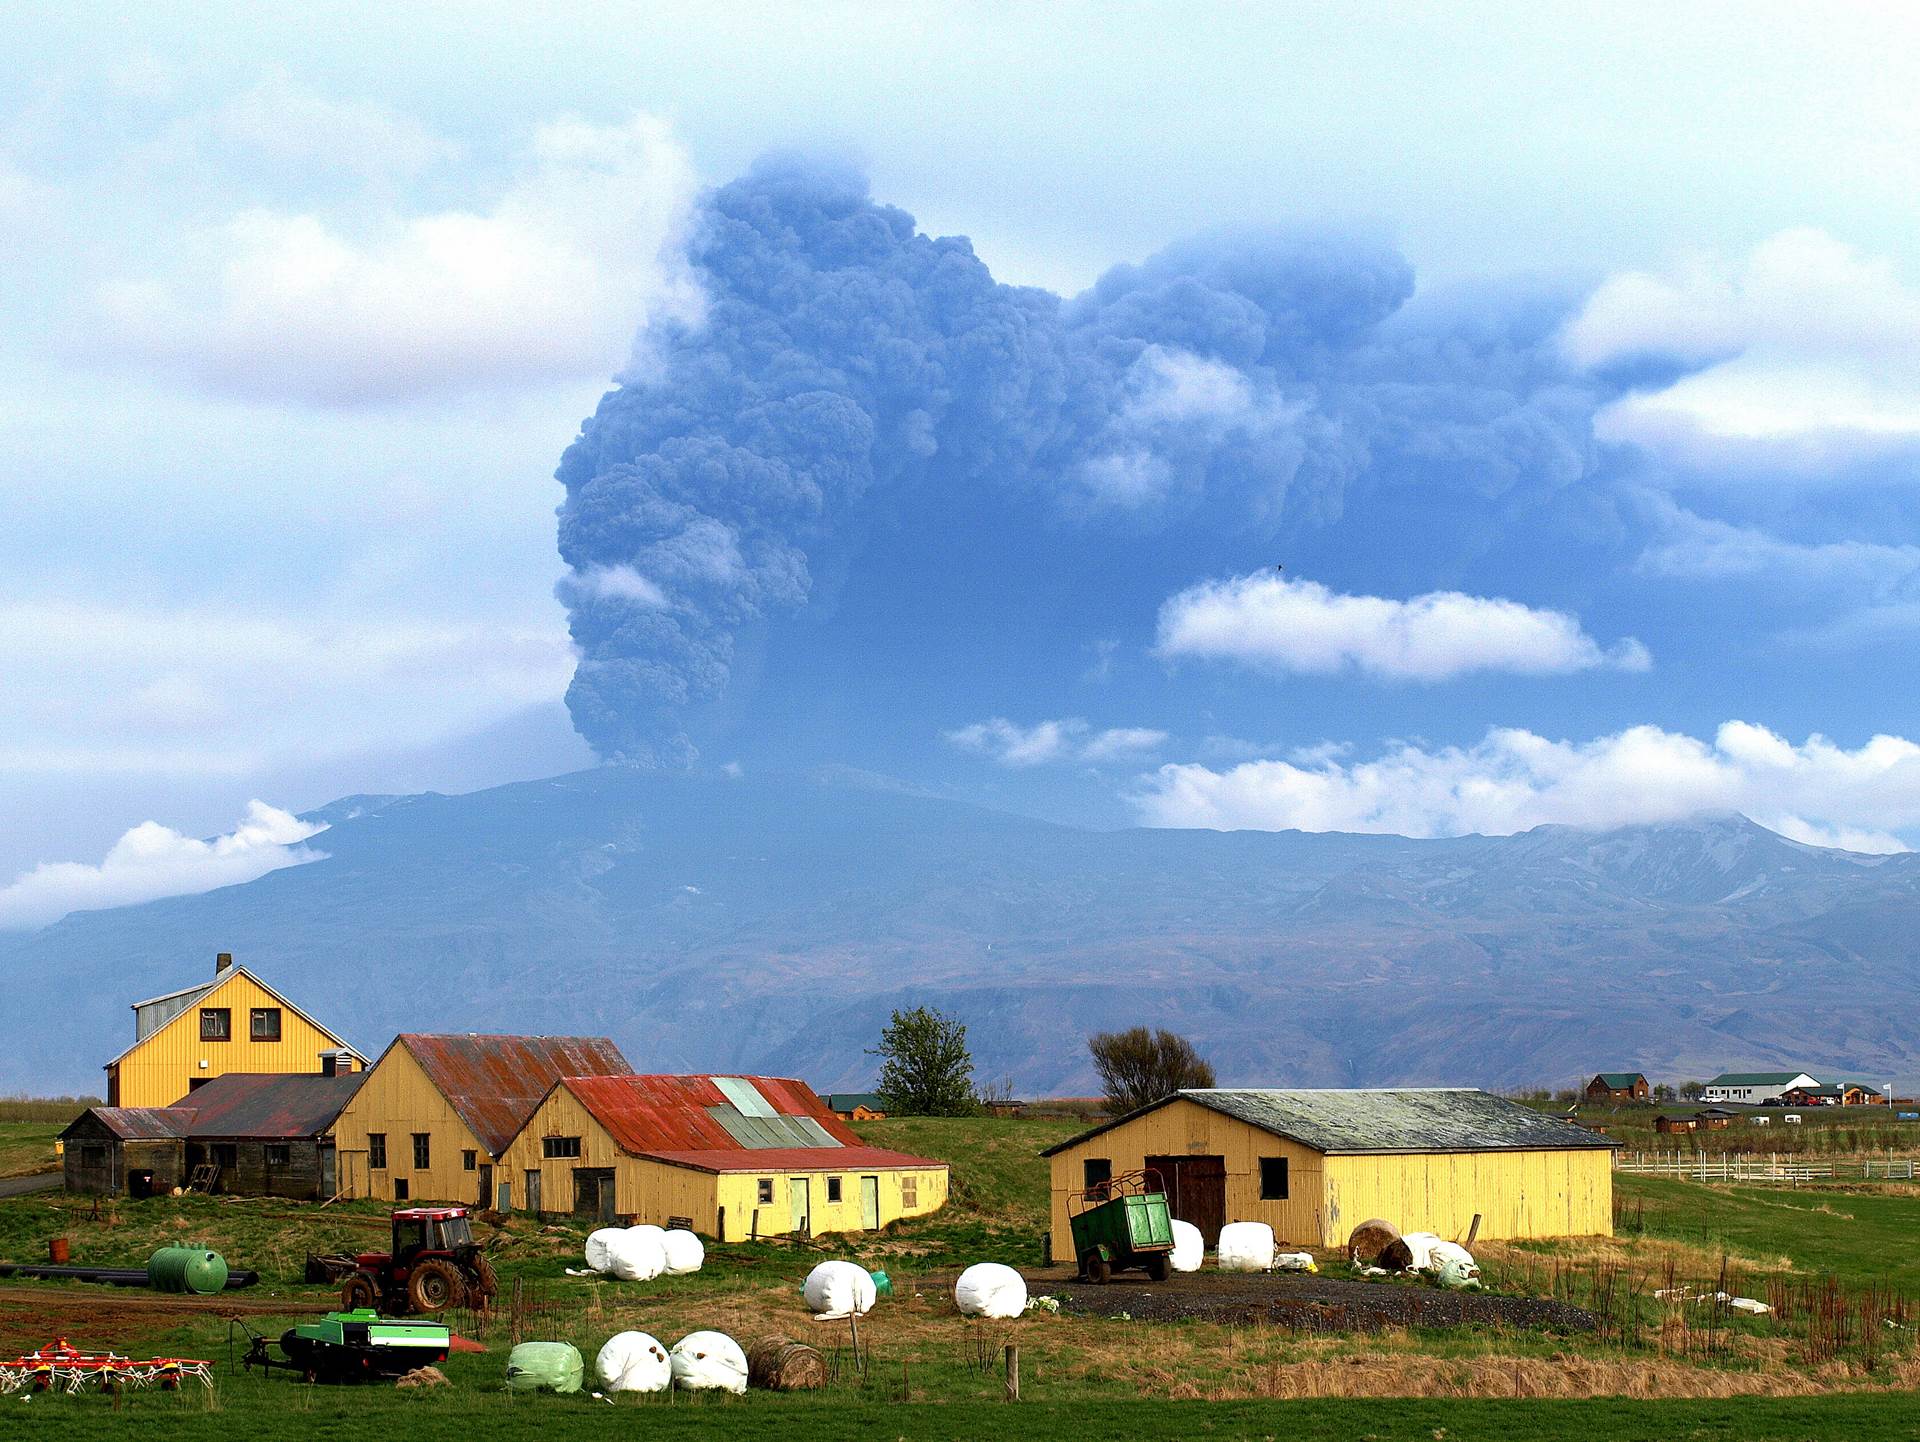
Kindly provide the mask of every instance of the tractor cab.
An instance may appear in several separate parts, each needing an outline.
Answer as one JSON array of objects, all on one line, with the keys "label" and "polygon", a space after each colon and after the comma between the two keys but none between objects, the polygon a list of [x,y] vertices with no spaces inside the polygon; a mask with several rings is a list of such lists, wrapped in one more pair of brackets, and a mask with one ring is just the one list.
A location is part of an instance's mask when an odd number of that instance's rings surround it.
[{"label": "tractor cab", "polygon": [[472,1239],[467,1209],[459,1207],[413,1208],[396,1211],[392,1216],[392,1257],[403,1264],[422,1253],[451,1252],[472,1245]]}]

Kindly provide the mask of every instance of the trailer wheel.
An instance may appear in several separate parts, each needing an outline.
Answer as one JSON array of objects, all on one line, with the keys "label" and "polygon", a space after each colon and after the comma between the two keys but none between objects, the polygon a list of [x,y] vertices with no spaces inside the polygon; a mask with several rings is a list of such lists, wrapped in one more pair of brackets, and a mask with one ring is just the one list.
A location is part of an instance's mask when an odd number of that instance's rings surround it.
[{"label": "trailer wheel", "polygon": [[1087,1254],[1082,1260],[1082,1272],[1091,1283],[1103,1285],[1109,1282],[1111,1275],[1111,1266],[1106,1257],[1097,1250]]},{"label": "trailer wheel", "polygon": [[1150,1280],[1157,1283],[1166,1281],[1170,1273],[1170,1261],[1165,1253],[1151,1255],[1145,1264],[1145,1270]]}]

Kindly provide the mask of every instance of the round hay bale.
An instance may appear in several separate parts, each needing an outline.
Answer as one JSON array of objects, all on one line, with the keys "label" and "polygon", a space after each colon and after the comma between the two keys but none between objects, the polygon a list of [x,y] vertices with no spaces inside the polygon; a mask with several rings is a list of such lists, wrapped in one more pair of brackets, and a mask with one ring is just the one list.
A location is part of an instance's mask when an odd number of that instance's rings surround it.
[{"label": "round hay bale", "polygon": [[821,1351],[781,1336],[774,1335],[760,1338],[747,1348],[748,1380],[750,1386],[777,1391],[813,1390],[824,1386],[828,1380],[826,1361]]},{"label": "round hay bale", "polygon": [[1381,1219],[1370,1219],[1356,1226],[1350,1235],[1347,1251],[1350,1261],[1359,1266],[1388,1265],[1380,1260],[1386,1248],[1400,1240],[1401,1234],[1392,1223]]}]

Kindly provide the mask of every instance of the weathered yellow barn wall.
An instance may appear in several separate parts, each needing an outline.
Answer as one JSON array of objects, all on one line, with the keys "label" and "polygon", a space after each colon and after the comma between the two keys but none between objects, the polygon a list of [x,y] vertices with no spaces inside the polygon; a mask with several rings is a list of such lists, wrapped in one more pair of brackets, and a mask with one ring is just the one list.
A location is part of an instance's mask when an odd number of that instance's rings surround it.
[{"label": "weathered yellow barn wall", "polygon": [[[449,1202],[470,1204],[480,1201],[478,1168],[491,1160],[488,1153],[405,1046],[396,1044],[378,1061],[334,1126],[339,1186],[346,1196],[395,1200],[395,1179],[408,1179],[408,1202]],[[386,1135],[387,1168],[376,1171],[369,1166],[368,1134]],[[413,1136],[418,1131],[429,1136],[429,1168],[416,1169],[413,1164]],[[475,1171],[465,1170],[463,1152],[476,1151]]]},{"label": "weathered yellow barn wall", "polygon": [[[1051,1257],[1056,1261],[1073,1261],[1067,1198],[1084,1187],[1084,1161],[1107,1158],[1114,1176],[1144,1167],[1147,1156],[1219,1155],[1225,1160],[1225,1219],[1269,1222],[1279,1239],[1310,1246],[1323,1234],[1325,1199],[1322,1156],[1310,1149],[1183,1098],[1052,1157]],[[1285,1157],[1289,1163],[1289,1197],[1284,1200],[1261,1200],[1259,1166],[1262,1157]]]},{"label": "weathered yellow barn wall", "polygon": [[1327,1246],[1340,1245],[1358,1222],[1379,1216],[1404,1230],[1429,1231],[1448,1238],[1464,1238],[1476,1213],[1482,1217],[1477,1236],[1486,1240],[1612,1234],[1612,1155],[1603,1148],[1555,1151],[1514,1151],[1327,1157]]},{"label": "weathered yellow barn wall", "polygon": [[[1183,1098],[1052,1156],[1051,1259],[1073,1262],[1067,1201],[1083,1185],[1085,1160],[1107,1158],[1115,1175],[1141,1168],[1147,1156],[1218,1155],[1226,1159],[1225,1219],[1269,1222],[1280,1242],[1336,1248],[1358,1222],[1379,1216],[1401,1228],[1463,1238],[1476,1212],[1483,1217],[1478,1236],[1491,1239],[1612,1234],[1612,1159],[1607,1149],[1326,1156]],[[1284,1201],[1259,1198],[1259,1161],[1263,1156],[1289,1159],[1289,1197]]]},{"label": "weathered yellow barn wall", "polygon": [[[110,1079],[117,1071],[117,1089],[109,1082],[117,1105],[128,1107],[167,1107],[187,1096],[192,1083],[231,1073],[320,1074],[320,1053],[343,1048],[344,1042],[313,1024],[242,970],[237,970],[127,1053],[110,1070]],[[254,1008],[275,1008],[281,1012],[281,1040],[253,1041],[250,1035],[250,1014]],[[202,1041],[200,1031],[202,1009],[224,1008],[230,1012],[230,1040]]]},{"label": "weathered yellow barn wall", "polygon": [[[615,1174],[615,1210],[620,1217],[662,1225],[675,1216],[692,1220],[696,1231],[727,1241],[749,1236],[757,1210],[760,1235],[783,1235],[791,1229],[791,1183],[795,1177],[808,1177],[811,1229],[816,1233],[862,1230],[860,1179],[864,1175],[878,1178],[880,1225],[938,1210],[947,1200],[948,1176],[946,1168],[840,1170],[830,1166],[758,1173],[710,1173],[629,1155],[563,1085],[550,1093],[502,1156],[501,1178],[513,1180],[515,1206],[526,1206],[526,1171],[540,1171],[542,1207],[547,1212],[570,1212],[574,1203],[574,1170],[612,1170]],[[545,1157],[545,1137],[580,1137],[582,1154],[577,1160]],[[842,1201],[827,1202],[827,1177],[841,1178]],[[912,1177],[917,1199],[911,1208],[902,1201],[903,1181]],[[772,1202],[759,1202],[759,1182],[764,1178],[772,1183]]]}]

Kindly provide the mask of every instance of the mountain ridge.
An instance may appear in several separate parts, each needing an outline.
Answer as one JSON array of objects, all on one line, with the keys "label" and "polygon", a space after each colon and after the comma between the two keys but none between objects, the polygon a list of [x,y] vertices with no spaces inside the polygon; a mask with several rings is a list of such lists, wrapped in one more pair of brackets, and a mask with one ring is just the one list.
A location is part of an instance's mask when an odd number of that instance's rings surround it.
[{"label": "mountain ridge", "polygon": [[929,1000],[967,1019],[982,1073],[1036,1094],[1086,1090],[1085,1033],[1141,1021],[1191,1033],[1229,1081],[1252,1084],[1565,1083],[1579,1072],[1631,1066],[1669,1077],[1772,1062],[1901,1075],[1920,1072],[1920,1057],[1884,1001],[1920,980],[1920,857],[1869,857],[1796,843],[1734,813],[1603,832],[1548,825],[1509,836],[1418,839],[1373,834],[1082,829],[842,777],[732,779],[603,768],[459,795],[349,796],[305,814],[328,827],[308,843],[325,857],[214,892],[71,916],[37,933],[0,940],[0,979],[19,1002],[0,1023],[0,1091],[98,1086],[98,1065],[125,1045],[131,999],[192,981],[216,950],[232,951],[364,1050],[404,1029],[606,1031],[641,1069],[781,1070],[833,1088],[870,1081],[872,1040],[891,1006]]}]

